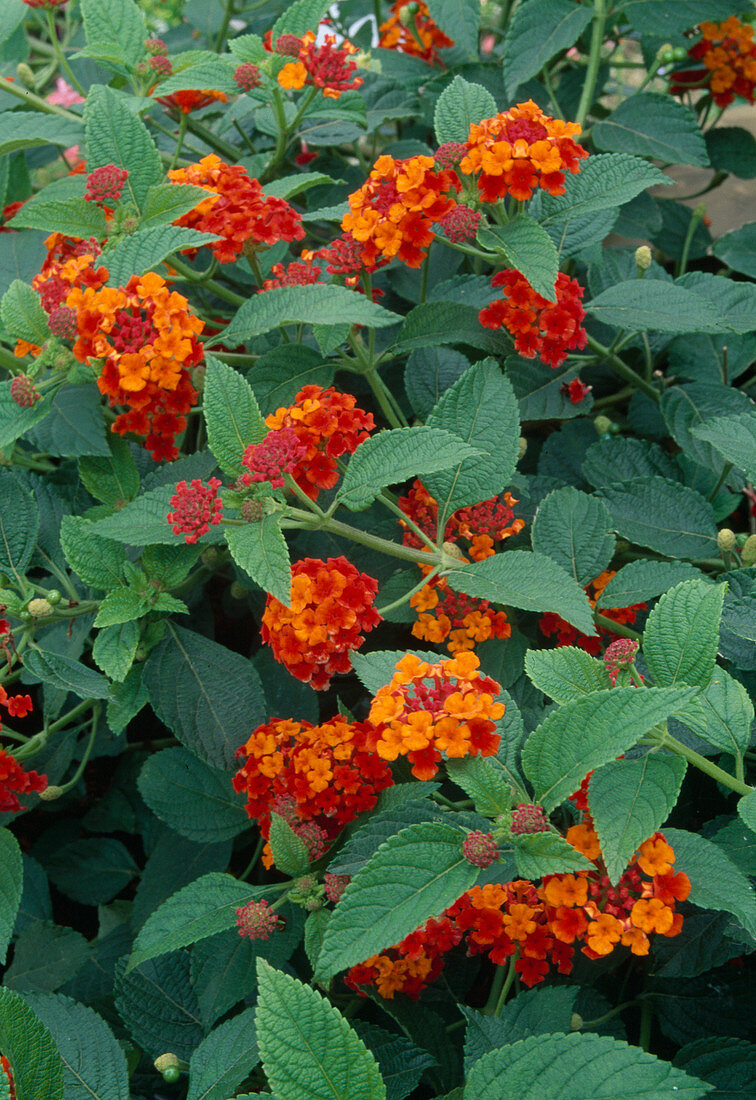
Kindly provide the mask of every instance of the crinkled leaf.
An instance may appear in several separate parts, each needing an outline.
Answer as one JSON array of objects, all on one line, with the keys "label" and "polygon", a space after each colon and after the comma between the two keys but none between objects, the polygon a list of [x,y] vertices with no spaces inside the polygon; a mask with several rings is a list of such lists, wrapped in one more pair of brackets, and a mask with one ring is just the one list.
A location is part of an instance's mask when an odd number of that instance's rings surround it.
[{"label": "crinkled leaf", "polygon": [[189,952],[180,950],[167,957],[144,962],[137,970],[127,970],[125,958],[120,959],[115,968],[115,1006],[123,1022],[140,1048],[148,1054],[151,1061],[167,1049],[187,1061],[202,1039],[204,1030],[196,997],[191,984]]},{"label": "crinkled leaf", "polygon": [[107,699],[109,694],[109,685],[107,679],[99,673],[80,662],[52,651],[47,651],[40,648],[28,651],[24,656],[24,667],[27,674],[27,682],[42,682],[55,688],[68,692],[73,692],[82,698]]},{"label": "crinkled leaf", "polygon": [[523,274],[535,292],[550,301],[556,301],[555,286],[559,265],[557,249],[548,233],[532,218],[522,213],[505,225],[481,229],[476,238],[482,247],[504,254],[509,266]]},{"label": "crinkled leaf", "polygon": [[705,142],[695,116],[691,110],[670,96],[642,91],[627,98],[606,118],[593,124],[592,137],[597,147],[604,150],[637,155],[669,163],[708,167],[709,159]]},{"label": "crinkled leaf", "polygon": [[100,630],[95,638],[92,650],[93,659],[100,669],[113,681],[122,682],[132,666],[138,646],[139,638],[139,628],[135,620],[113,625]]},{"label": "crinkled leaf", "polygon": [[288,546],[280,526],[280,517],[275,514],[270,514],[243,526],[226,528],[226,539],[228,547],[235,562],[257,584],[287,607],[291,598],[291,572]]},{"label": "crinkled leaf", "polygon": [[102,85],[93,85],[88,92],[84,114],[88,172],[111,163],[130,172],[124,190],[124,197],[131,200],[137,208],[141,209],[151,186],[162,181],[163,171],[157,148],[144,123],[127,106],[117,92]]},{"label": "crinkled leaf", "polygon": [[615,539],[611,531],[612,520],[603,502],[582,492],[570,485],[548,495],[539,505],[532,528],[531,537],[534,551],[551,557],[583,587],[596,577],[608,566],[614,553]]},{"label": "crinkled leaf", "polygon": [[657,168],[641,158],[624,154],[598,154],[581,161],[579,174],[566,176],[564,194],[560,196],[542,195],[540,223],[557,223],[572,221],[587,215],[621,206],[651,186],[668,183],[669,179]]},{"label": "crinkled leaf", "polygon": [[47,322],[47,317],[41,303],[39,293],[17,278],[11,284],[0,302],[0,320],[10,336],[40,345],[51,337]]},{"label": "crinkled leaf", "polygon": [[21,852],[16,838],[8,829],[2,828],[0,832],[0,962],[4,963],[8,945],[12,936],[22,895],[23,883],[23,866]]},{"label": "crinkled leaf", "polygon": [[719,642],[719,629],[725,590],[725,585],[712,585],[702,580],[690,580],[682,583],[663,595],[648,617],[643,636],[643,653],[656,685],[663,686],[686,683],[704,687],[708,684],[714,671]]},{"label": "crinkled leaf", "polygon": [[481,12],[477,0],[428,0],[428,9],[431,17],[440,29],[450,37],[458,49],[464,50],[468,57],[478,59],[478,41]]},{"label": "crinkled leaf", "polygon": [[292,877],[296,877],[305,873],[309,867],[310,859],[307,846],[304,842],[294,831],[287,821],[274,811],[271,816],[269,841],[275,866],[279,871]]},{"label": "crinkled leaf", "polygon": [[97,260],[109,270],[109,285],[115,287],[125,286],[132,276],[139,276],[157,267],[170,255],[190,248],[195,249],[219,239],[215,234],[203,233],[189,228],[162,225],[141,229],[105,250]]},{"label": "crinkled leaf", "polygon": [[232,367],[213,356],[206,355],[207,367],[203,403],[203,409],[207,428],[209,445],[224,472],[236,478],[244,471],[241,460],[246,447],[251,444],[259,443],[268,432],[252,389],[239,372]]},{"label": "crinkled leaf", "polygon": [[503,74],[507,93],[511,97],[520,85],[537,74],[552,57],[574,45],[592,18],[591,8],[577,7],[569,0],[538,0],[534,3],[520,5],[509,20],[503,46],[504,60]]},{"label": "crinkled leaf", "polygon": [[126,559],[125,550],[121,544],[101,536],[95,532],[91,523],[81,516],[64,516],[60,528],[61,545],[69,566],[85,583],[93,588],[108,591],[123,585],[123,565]]},{"label": "crinkled leaf", "polygon": [[558,833],[544,832],[514,837],[514,856],[518,875],[524,879],[534,880],[549,874],[560,873],[573,873],[583,870],[590,870],[592,866],[589,860],[572,846]]},{"label": "crinkled leaf", "polygon": [[208,1035],[193,1053],[190,1061],[187,1100],[226,1100],[246,1078],[259,1060],[256,1036],[254,1009],[247,1009],[240,1014],[222,1024]]},{"label": "crinkled leaf", "polygon": [[62,1062],[49,1031],[19,994],[6,987],[0,987],[0,1048],[8,1059],[13,1073],[17,1100],[64,1100],[64,1080]]},{"label": "crinkled leaf", "polygon": [[609,509],[616,532],[630,541],[670,557],[698,559],[709,557],[716,553],[717,530],[711,504],[695,490],[664,478],[653,476],[633,479],[625,484],[616,483],[602,488],[599,493]]},{"label": "crinkled leaf", "polygon": [[490,92],[479,84],[466,81],[462,76],[457,75],[439,96],[434,115],[434,126],[436,138],[439,144],[447,142],[465,142],[469,136],[470,126],[496,114],[496,103]]},{"label": "crinkled leaf", "polygon": [[667,284],[661,294],[655,280],[636,280],[618,283],[608,288],[586,304],[586,311],[602,323],[632,332],[654,331],[677,334],[686,333],[717,333],[729,331],[729,325],[721,310],[692,291],[678,284]]},{"label": "crinkled leaf", "polygon": [[653,599],[683,581],[701,578],[702,574],[693,566],[686,562],[665,562],[640,559],[622,567],[609,582],[600,595],[596,605],[601,608],[627,607]]},{"label": "crinkled leaf", "polygon": [[607,690],[610,686],[609,678],[603,663],[577,647],[566,646],[551,650],[528,650],[525,656],[525,670],[532,683],[542,692],[560,705],[598,691]]},{"label": "crinkled leaf", "polygon": [[66,148],[81,142],[84,135],[82,123],[55,115],[42,114],[38,111],[21,111],[13,110],[0,113],[0,156],[4,156],[23,149],[50,144]]},{"label": "crinkled leaf", "polygon": [[676,854],[675,870],[684,872],[691,881],[690,902],[702,908],[728,912],[733,914],[751,936],[756,935],[756,895],[748,879],[715,843],[697,834],[678,829],[667,828],[664,835]]},{"label": "crinkled leaf", "polygon": [[313,284],[306,286],[283,287],[256,294],[240,307],[231,322],[215,340],[232,346],[272,330],[285,323],[326,324],[345,323],[367,325],[374,329],[392,325],[401,320],[400,316],[378,305],[360,293],[335,285]]},{"label": "crinkled leaf", "polygon": [[744,686],[722,668],[716,667],[710,681],[703,690],[677,718],[698,736],[717,748],[736,757],[743,754],[749,746],[754,715],[754,707]]},{"label": "crinkled leaf", "polygon": [[29,924],[18,937],[15,944],[13,960],[5,973],[4,984],[20,992],[53,992],[77,974],[86,962],[90,953],[90,947],[82,935],[77,931],[40,920]]},{"label": "crinkled leaf", "polygon": [[97,0],[81,0],[81,11],[89,56],[120,59],[131,69],[141,60],[145,52],[144,42],[147,34],[144,14],[133,0],[110,0],[106,8]]},{"label": "crinkled leaf", "polygon": [[711,444],[725,459],[744,471],[750,481],[756,480],[756,415],[752,409],[739,414],[716,417],[699,426],[691,428],[692,435]]},{"label": "crinkled leaf", "polygon": [[45,869],[51,881],[67,896],[84,905],[97,905],[109,902],[128,885],[138,873],[138,867],[129,851],[122,842],[112,837],[89,837],[74,841],[61,847],[53,854],[44,860]]}]

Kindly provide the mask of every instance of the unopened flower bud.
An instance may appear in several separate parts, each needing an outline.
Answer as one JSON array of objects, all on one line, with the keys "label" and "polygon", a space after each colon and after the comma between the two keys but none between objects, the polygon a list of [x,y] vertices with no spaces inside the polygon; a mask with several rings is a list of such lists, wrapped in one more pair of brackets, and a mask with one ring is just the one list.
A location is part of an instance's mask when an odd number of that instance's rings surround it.
[{"label": "unopened flower bud", "polygon": [[650,268],[652,261],[652,253],[650,247],[646,245],[642,245],[637,248],[635,254],[635,261],[639,274],[645,273]]},{"label": "unopened flower bud", "polygon": [[335,904],[339,902],[351,880],[350,875],[340,875],[328,872],[324,876],[324,883],[325,895],[329,901]]},{"label": "unopened flower bud", "polygon": [[398,17],[401,24],[406,27],[412,23],[419,10],[419,3],[413,1],[400,8],[398,13]]},{"label": "unopened flower bud", "polygon": [[534,804],[519,803],[512,813],[510,828],[512,834],[530,834],[549,831],[549,823],[545,811],[542,806]]},{"label": "unopened flower bud", "polygon": [[22,62],[17,65],[16,72],[16,76],[18,81],[30,89],[34,89],[35,83],[34,73],[28,64]]},{"label": "unopened flower bud", "polygon": [[719,531],[717,538],[717,542],[718,546],[721,551],[730,551],[734,549],[737,541],[736,534],[730,529],[724,528]]},{"label": "unopened flower bud", "polygon": [[573,1013],[571,1017],[570,1025],[571,1031],[578,1031],[582,1029],[584,1021],[581,1015],[577,1013]]},{"label": "unopened flower bud", "polygon": [[245,500],[241,506],[240,513],[242,518],[248,522],[259,522],[263,517],[263,503],[259,500]]},{"label": "unopened flower bud", "polygon": [[444,553],[458,561],[464,562],[466,559],[458,545],[453,541],[448,540],[443,543],[443,549]]},{"label": "unopened flower bud", "polygon": [[166,1069],[173,1068],[179,1069],[180,1061],[176,1055],[172,1053],[164,1053],[156,1058],[153,1063],[158,1072],[163,1073]]},{"label": "unopened flower bud", "polygon": [[749,565],[756,563],[756,535],[750,535],[743,546],[742,555],[742,560],[744,564]]},{"label": "unopened flower bud", "polygon": [[37,618],[43,617],[52,613],[53,607],[47,599],[43,598],[35,598],[28,603],[27,608],[32,617]]},{"label": "unopened flower bud", "polygon": [[639,650],[639,642],[626,638],[617,638],[609,644],[604,654],[604,664],[607,671],[611,673],[623,668],[628,668],[632,665]]},{"label": "unopened flower bud", "polygon": [[266,900],[252,901],[236,910],[236,922],[240,936],[254,939],[267,940],[276,929],[278,925],[278,917]]},{"label": "unopened flower bud", "polygon": [[246,62],[238,66],[234,72],[234,79],[241,91],[248,92],[260,86],[261,82],[261,74],[258,66],[250,62]]},{"label": "unopened flower bud", "polygon": [[13,401],[18,405],[22,407],[30,407],[36,404],[40,399],[40,395],[31,377],[24,374],[19,374],[12,379],[10,387],[10,394]]},{"label": "unopened flower bud", "polygon": [[610,418],[604,415],[599,415],[593,420],[594,427],[598,435],[602,436],[609,433],[613,426]]},{"label": "unopened flower bud", "polygon": [[215,565],[219,557],[219,553],[216,547],[209,547],[202,552],[200,559],[203,565],[210,567]]},{"label": "unopened flower bud", "polygon": [[64,793],[63,790],[60,786],[52,785],[48,785],[44,790],[39,792],[39,796],[42,801],[53,801],[58,799]]},{"label": "unopened flower bud", "polygon": [[462,845],[462,855],[473,865],[484,869],[499,859],[498,847],[494,838],[491,834],[478,831],[469,832]]},{"label": "unopened flower bud", "polygon": [[526,455],[528,444],[526,437],[520,437],[519,441],[518,450],[518,462]]}]

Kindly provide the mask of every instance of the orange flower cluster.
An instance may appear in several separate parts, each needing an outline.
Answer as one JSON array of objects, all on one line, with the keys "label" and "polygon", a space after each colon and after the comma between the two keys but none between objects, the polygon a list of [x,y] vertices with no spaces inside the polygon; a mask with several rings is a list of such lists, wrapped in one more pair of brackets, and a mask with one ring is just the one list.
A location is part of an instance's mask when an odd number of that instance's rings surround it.
[{"label": "orange flower cluster", "polygon": [[327,689],[334,673],[347,673],[352,667],[349,652],[362,646],[365,635],[381,621],[373,605],[378,586],[378,581],[358,571],[344,556],[325,560],[307,558],[294,564],[289,608],[268,593],[261,629],[262,640],[271,646],[275,659],[284,665],[293,676],[318,690]]},{"label": "orange flower cluster", "polygon": [[74,286],[98,288],[108,280],[108,272],[104,267],[96,268],[94,263],[101,252],[100,244],[93,238],[86,240],[66,236],[59,233],[53,233],[44,241],[47,253],[40,272],[32,279],[32,286],[39,292],[43,307],[49,314],[62,304]]},{"label": "orange flower cluster", "polygon": [[[157,97],[157,102],[166,107],[185,115],[203,108],[214,102],[227,103],[228,99],[225,93],[211,90],[181,90],[165,96]],[[171,74],[169,69],[166,75]]]},{"label": "orange flower cluster", "polygon": [[460,942],[463,933],[446,915],[437,920],[431,918],[426,923],[395,946],[352,967],[344,976],[345,984],[363,997],[367,995],[361,987],[373,985],[384,999],[393,999],[396,993],[400,991],[415,1001],[426,987],[439,976],[443,967],[443,956]]},{"label": "orange flower cluster", "polygon": [[210,154],[193,166],[171,170],[168,174],[172,182],[190,184],[204,188],[209,193],[208,197],[176,221],[175,225],[184,226],[220,236],[221,240],[209,246],[220,263],[234,262],[247,244],[271,246],[280,240],[288,241],[301,240],[304,236],[300,216],[284,199],[265,195],[258,181],[250,178],[243,166],[225,164],[216,154]]},{"label": "orange flower cluster", "polygon": [[77,339],[72,352],[79,361],[104,360],[98,383],[99,391],[108,396],[111,406],[126,405],[130,411],[118,415],[112,426],[113,432],[145,436],[145,445],[156,460],[174,460],[178,455],[173,436],[186,428],[185,414],[196,403],[197,394],[190,380],[189,369],[201,362],[203,351],[198,338],[204,323],[190,311],[185,297],[168,289],[164,279],[151,271],[141,277],[133,276],[124,288],[100,287],[73,287],[66,299],[66,304],[77,311]]},{"label": "orange flower cluster", "polygon": [[419,612],[418,620],[412,626],[412,635],[418,639],[438,644],[445,642],[449,652],[453,654],[473,649],[477,643],[494,638],[506,638],[511,636],[511,628],[505,612],[495,610],[488,601],[452,590],[443,578],[435,578],[409,599],[410,606]]},{"label": "orange flower cluster", "polygon": [[344,39],[339,45],[335,35],[326,35],[321,45],[316,45],[316,35],[309,30],[301,39],[291,35],[282,36],[276,43],[276,52],[296,57],[295,61],[287,63],[277,75],[278,83],[285,89],[298,90],[307,85],[322,89],[325,98],[339,99],[343,91],[360,88],[364,80],[356,75],[357,66],[351,55],[358,53],[357,47]]},{"label": "orange flower cluster", "polygon": [[679,95],[688,90],[708,85],[715,103],[723,108],[731,104],[736,96],[754,103],[754,88],[756,84],[756,46],[753,26],[732,16],[721,23],[705,22],[700,25],[701,39],[688,52],[692,59],[703,62],[705,68],[676,72],[671,76],[670,93]]},{"label": "orange flower cluster", "polygon": [[[15,813],[24,808],[19,802],[17,795],[34,791],[39,792],[45,790],[48,784],[47,778],[33,771],[25,772],[22,767],[11,754],[0,748],[0,812]],[[4,687],[0,684],[0,705],[6,709],[11,717],[24,718],[33,707],[30,695],[19,695],[9,696]],[[7,628],[7,620],[0,619],[0,624]]]},{"label": "orange flower cluster", "polygon": [[526,277],[514,269],[506,269],[495,274],[490,282],[493,288],[503,287],[503,297],[495,300],[481,310],[478,316],[481,324],[491,329],[506,328],[514,338],[514,349],[525,358],[534,358],[537,354],[543,363],[555,368],[560,366],[571,350],[585,348],[588,336],[581,326],[586,314],[580,303],[585,289],[576,281],[560,271],[555,284],[556,302],[551,302],[533,290]]},{"label": "orange flower cluster", "polygon": [[564,191],[565,172],[578,173],[580,160],[589,154],[572,139],[582,131],[580,125],[547,116],[531,99],[470,127],[466,154],[460,164],[460,171],[467,175],[477,174],[480,197],[485,203],[494,203],[507,195],[522,201],[529,200],[538,187],[553,195],[561,195]]},{"label": "orange flower cluster", "polygon": [[[598,636],[590,637],[581,633],[573,626],[554,613],[549,612],[540,617],[539,628],[546,637],[556,636],[556,647],[576,646],[597,657],[611,636],[610,631],[600,627]],[[625,608],[612,608],[602,609],[602,615],[620,624],[631,625],[635,623],[639,611],[645,610],[647,604],[642,603]],[[605,570],[585,588],[591,607],[594,608],[602,592],[609,582],[617,573],[612,570]]]},{"label": "orange flower cluster", "polygon": [[305,721],[275,719],[257,728],[236,754],[248,758],[233,780],[235,791],[247,793],[247,814],[258,821],[263,837],[268,837],[272,812],[279,814],[297,831],[307,826],[318,826],[328,846],[348,822],[375,806],[378,793],[393,783],[389,767],[370,750],[372,731],[366,723],[351,722],[340,715],[317,726]]},{"label": "orange flower cluster", "polygon": [[371,270],[381,257],[389,259],[396,257],[410,267],[419,267],[426,255],[425,250],[435,238],[433,226],[455,206],[454,194],[460,189],[459,179],[453,170],[436,171],[433,158],[421,155],[398,161],[389,155],[382,155],[376,162],[365,184],[348,197],[350,211],[342,220],[342,227],[362,244],[362,261]]},{"label": "orange flower cluster", "polygon": [[272,265],[271,272],[272,278],[266,279],[261,287],[262,291],[288,286],[297,286],[314,284],[318,282],[322,268],[314,266],[312,257],[301,261],[294,261],[286,265],[280,263]]},{"label": "orange flower cluster", "polygon": [[454,42],[439,28],[430,16],[429,10],[424,0],[417,0],[411,5],[405,0],[395,0],[388,20],[379,26],[379,47],[394,50],[417,57],[433,65],[438,59],[438,51],[453,46]]},{"label": "orange flower cluster", "polygon": [[496,731],[496,722],[504,715],[504,704],[495,701],[502,688],[497,682],[479,673],[479,659],[472,652],[461,652],[456,656],[430,665],[409,653],[396,664],[396,672],[389,684],[379,689],[371,706],[368,720],[376,727],[374,749],[382,759],[392,761],[402,754],[412,765],[412,774],[423,781],[436,775],[443,751],[451,758],[495,755],[501,738]]},{"label": "orange flower cluster", "polygon": [[309,497],[315,501],[320,489],[331,489],[338,480],[337,458],[346,453],[352,454],[375,427],[373,416],[356,407],[356,400],[352,395],[340,393],[332,387],[325,390],[315,384],[305,386],[298,392],[292,405],[280,408],[266,418],[266,425],[272,430],[292,429],[303,448],[301,456],[290,471],[295,480]]},{"label": "orange flower cluster", "polygon": [[[461,548],[466,556],[476,561],[481,561],[494,554],[494,543],[502,541],[520,532],[525,526],[524,520],[514,518],[513,507],[519,502],[509,493],[503,493],[503,499],[493,498],[457,510],[447,520],[444,532],[444,542],[464,543]],[[438,503],[425,488],[419,480],[415,480],[407,495],[398,500],[399,508],[434,542],[438,536]],[[403,544],[421,550],[425,544],[404,522],[399,521],[404,528]]]}]

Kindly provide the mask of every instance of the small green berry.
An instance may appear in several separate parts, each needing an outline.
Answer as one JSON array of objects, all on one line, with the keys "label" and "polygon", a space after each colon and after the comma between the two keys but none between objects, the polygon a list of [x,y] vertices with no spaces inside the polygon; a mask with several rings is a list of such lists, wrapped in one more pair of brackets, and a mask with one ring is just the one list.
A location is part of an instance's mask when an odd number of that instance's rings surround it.
[{"label": "small green berry", "polygon": [[162,1076],[164,1081],[168,1083],[176,1083],[180,1080],[181,1074],[180,1070],[176,1067],[171,1066],[164,1070]]},{"label": "small green berry", "polygon": [[62,594],[57,589],[52,589],[47,592],[47,601],[53,606],[57,606],[61,602],[62,598]]}]

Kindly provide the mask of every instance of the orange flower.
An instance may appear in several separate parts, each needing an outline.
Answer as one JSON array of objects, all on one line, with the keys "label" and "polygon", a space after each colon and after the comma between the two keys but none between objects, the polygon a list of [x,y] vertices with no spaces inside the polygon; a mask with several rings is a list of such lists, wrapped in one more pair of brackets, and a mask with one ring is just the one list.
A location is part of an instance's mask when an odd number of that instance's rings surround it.
[{"label": "orange flower", "polygon": [[673,911],[658,898],[640,899],[633,905],[630,916],[633,925],[647,933],[656,932],[664,934],[671,929],[673,922]]},{"label": "orange flower", "polygon": [[296,56],[297,60],[287,63],[277,76],[278,83],[288,90],[299,90],[307,84],[321,89],[325,98],[339,99],[343,91],[359,88],[363,82],[362,78],[355,76],[357,66],[351,55],[356,54],[358,49],[345,39],[338,43],[335,35],[326,35],[320,45],[316,45],[316,35],[309,30],[301,39],[291,34],[283,36],[276,42],[276,52],[291,56]]},{"label": "orange flower", "polygon": [[411,13],[406,0],[395,0],[388,20],[379,27],[379,47],[386,49],[395,49],[400,52],[420,58],[433,65],[438,59],[438,51],[453,46],[454,42],[438,27],[431,17],[425,0],[418,0],[414,6],[414,14]]},{"label": "orange flower", "polygon": [[599,913],[595,920],[589,923],[585,936],[587,945],[591,952],[596,956],[602,956],[610,954],[616,944],[620,941],[622,934],[622,925],[618,919],[607,913]]},{"label": "orange flower", "polygon": [[588,885],[585,877],[565,874],[550,877],[544,884],[543,895],[548,904],[554,907],[581,907],[586,904],[588,893]]},{"label": "orange flower", "polygon": [[736,96],[754,103],[754,88],[756,84],[756,46],[753,26],[732,16],[720,24],[705,22],[700,25],[701,40],[688,51],[691,59],[703,61],[704,68],[672,73],[670,88],[671,94],[681,94],[690,89],[696,89],[708,84],[714,101],[718,106],[723,108],[731,104]]},{"label": "orange flower", "polygon": [[548,117],[533,101],[529,100],[471,127],[467,143],[468,154],[460,162],[460,171],[466,175],[479,174],[478,187],[482,202],[494,203],[508,194],[520,201],[529,200],[538,187],[553,195],[564,194],[565,171],[575,174],[579,171],[579,161],[588,155],[587,151],[573,141],[573,136],[581,133],[580,125]]},{"label": "orange flower", "polygon": [[596,860],[601,854],[600,842],[596,833],[588,822],[584,822],[573,826],[567,832],[565,840],[590,860]]},{"label": "orange flower", "polygon": [[181,90],[165,96],[156,97],[158,103],[164,106],[185,114],[204,108],[214,102],[228,103],[227,95],[222,92],[211,90]]},{"label": "orange flower", "polygon": [[637,861],[642,870],[651,877],[669,875],[675,860],[675,854],[672,848],[665,840],[662,834],[657,832],[640,846]]}]

